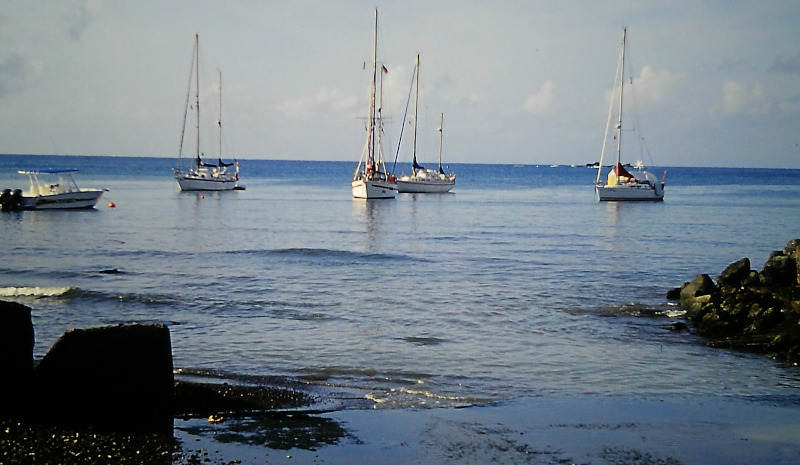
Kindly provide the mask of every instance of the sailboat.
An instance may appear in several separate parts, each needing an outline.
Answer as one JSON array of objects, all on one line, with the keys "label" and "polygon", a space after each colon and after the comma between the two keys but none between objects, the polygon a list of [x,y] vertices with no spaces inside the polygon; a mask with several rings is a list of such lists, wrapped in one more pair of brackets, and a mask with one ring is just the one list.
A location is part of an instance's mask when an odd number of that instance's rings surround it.
[{"label": "sailboat", "polygon": [[438,170],[427,169],[418,164],[416,156],[417,137],[418,104],[419,84],[419,73],[420,63],[418,54],[417,56],[415,74],[415,107],[413,153],[412,160],[412,168],[411,175],[406,175],[400,176],[397,180],[397,188],[399,193],[442,193],[449,192],[455,184],[455,174],[451,173],[447,176],[442,167],[441,160],[443,121],[443,114],[440,115],[439,140],[439,157]]},{"label": "sailboat", "polygon": [[173,169],[173,174],[182,191],[227,191],[242,188],[238,186],[239,165],[237,161],[226,163],[222,161],[222,124],[221,120],[222,92],[221,72],[220,74],[220,116],[218,121],[219,133],[219,158],[216,164],[204,162],[200,150],[199,62],[199,37],[196,33],[193,60],[193,66],[195,90],[195,98],[194,107],[196,122],[196,155],[192,165],[187,169],[183,169],[181,157],[186,126],[186,114],[190,107],[188,103],[192,80],[190,77],[190,91],[187,95],[187,103],[184,115],[184,122],[181,137],[181,144],[178,157],[178,167]]},{"label": "sailboat", "polygon": [[[378,88],[377,43],[378,12],[376,8],[375,13],[375,24],[373,46],[373,67],[366,142],[357,166],[353,174],[351,184],[353,198],[372,199],[386,199],[395,198],[397,192],[396,179],[387,172],[384,160],[381,139],[383,131],[382,124],[381,105],[375,103],[380,101],[381,93]],[[382,77],[385,68],[381,66],[381,92],[382,90]]]},{"label": "sailboat", "polygon": [[[642,162],[636,162],[637,169],[628,171],[621,161],[622,133],[622,120],[626,40],[626,28],[623,28],[623,37],[618,68],[618,78],[620,82],[618,108],[619,116],[614,131],[614,137],[617,143],[617,151],[616,164],[608,173],[605,182],[601,181],[602,163],[609,132],[610,123],[607,126],[595,186],[600,201],[663,201],[666,171],[660,183],[655,175],[643,170]],[[612,95],[611,107],[609,111],[609,123],[615,102]]]}]

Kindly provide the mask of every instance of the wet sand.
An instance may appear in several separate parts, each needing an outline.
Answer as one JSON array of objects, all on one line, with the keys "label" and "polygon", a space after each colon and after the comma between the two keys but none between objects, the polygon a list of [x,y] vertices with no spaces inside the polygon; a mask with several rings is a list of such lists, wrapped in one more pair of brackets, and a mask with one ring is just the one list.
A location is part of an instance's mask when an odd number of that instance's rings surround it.
[{"label": "wet sand", "polygon": [[[0,463],[66,463],[85,464],[118,463],[206,464],[448,464],[524,463],[529,464],[632,464],[647,465],[708,464],[800,464],[800,395],[735,397],[727,396],[555,396],[515,400],[461,408],[377,409],[361,396],[346,392],[303,392],[285,387],[242,386],[225,383],[203,384],[177,383],[175,392],[181,412],[174,419],[173,437],[66,430],[5,420],[0,425]],[[225,410],[235,413],[208,414]]]},{"label": "wet sand", "polygon": [[208,463],[279,464],[472,464],[499,463],[568,464],[800,464],[800,398],[732,398],[726,397],[662,398],[582,397],[544,397],[471,407],[404,410],[340,410],[323,413],[286,412],[226,418],[222,423],[211,424],[205,418],[175,419],[175,435],[183,449],[185,461],[175,463],[194,463],[186,457],[199,456]]}]

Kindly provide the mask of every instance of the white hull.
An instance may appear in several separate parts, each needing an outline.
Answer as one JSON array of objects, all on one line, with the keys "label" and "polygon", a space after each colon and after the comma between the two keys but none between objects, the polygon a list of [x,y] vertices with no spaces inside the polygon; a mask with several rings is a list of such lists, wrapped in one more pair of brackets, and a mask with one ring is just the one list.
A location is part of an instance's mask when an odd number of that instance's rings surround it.
[{"label": "white hull", "polygon": [[438,179],[411,177],[405,176],[397,179],[397,191],[400,193],[446,193],[450,191],[455,184],[455,180],[445,179]]},{"label": "white hull", "polygon": [[622,185],[609,186],[605,185],[597,185],[596,190],[600,201],[663,201],[663,190],[657,190],[648,184],[624,184]]},{"label": "white hull", "polygon": [[353,198],[370,199],[390,199],[395,198],[397,191],[397,186],[387,181],[363,180],[352,181],[351,185]]},{"label": "white hull", "polygon": [[22,208],[29,210],[77,209],[92,208],[97,204],[104,191],[101,189],[81,189],[80,191],[48,195],[42,195],[31,197],[22,196]]},{"label": "white hull", "polygon": [[225,191],[234,190],[237,182],[232,176],[226,175],[215,176],[210,173],[202,173],[198,174],[191,172],[182,172],[174,169],[174,176],[182,191]]}]

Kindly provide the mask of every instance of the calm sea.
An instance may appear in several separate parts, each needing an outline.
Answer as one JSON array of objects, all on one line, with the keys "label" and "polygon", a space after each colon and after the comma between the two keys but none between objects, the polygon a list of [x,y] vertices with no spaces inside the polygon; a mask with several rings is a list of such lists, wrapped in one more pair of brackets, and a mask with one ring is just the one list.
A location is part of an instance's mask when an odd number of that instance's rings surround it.
[{"label": "calm sea", "polygon": [[110,188],[96,209],[85,211],[0,213],[0,297],[32,306],[36,336],[35,356],[39,359],[65,330],[129,322],[164,323],[170,328],[175,366],[184,370],[232,377],[270,377],[342,390],[389,408],[464,404],[547,395],[587,394],[796,396],[800,387],[799,369],[758,355],[706,348],[690,333],[668,331],[669,324],[680,320],[680,310],[665,300],[667,290],[706,272],[715,277],[727,264],[746,256],[759,269],[770,253],[800,235],[800,170],[693,168],[669,168],[664,203],[597,203],[592,185],[597,171],[583,167],[515,165],[451,165],[459,178],[452,193],[444,195],[400,195],[393,201],[352,200],[348,184],[355,162],[242,161],[242,181],[248,190],[222,193],[181,193],[170,172],[174,159],[2,155],[0,159],[0,188],[25,188],[26,181],[17,169],[76,168],[79,186]]}]

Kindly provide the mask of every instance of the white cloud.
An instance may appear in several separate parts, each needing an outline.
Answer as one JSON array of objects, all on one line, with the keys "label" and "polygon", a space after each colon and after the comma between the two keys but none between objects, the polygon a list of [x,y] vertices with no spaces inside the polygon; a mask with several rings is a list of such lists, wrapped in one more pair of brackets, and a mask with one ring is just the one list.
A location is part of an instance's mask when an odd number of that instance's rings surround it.
[{"label": "white cloud", "polygon": [[528,112],[539,115],[543,114],[550,109],[555,99],[554,87],[552,81],[548,81],[540,87],[537,93],[531,94],[523,105],[523,108]]},{"label": "white cloud", "polygon": [[650,65],[645,65],[642,69],[639,77],[634,79],[636,94],[639,104],[646,105],[652,105],[660,103],[669,97],[675,84],[680,81],[681,77],[666,70],[656,71]]},{"label": "white cloud", "polygon": [[710,108],[710,114],[715,115],[731,116],[740,114],[755,115],[765,114],[769,110],[770,106],[765,100],[765,96],[761,86],[758,82],[750,87],[741,82],[732,80],[727,80],[723,83],[722,90],[722,99]]}]

